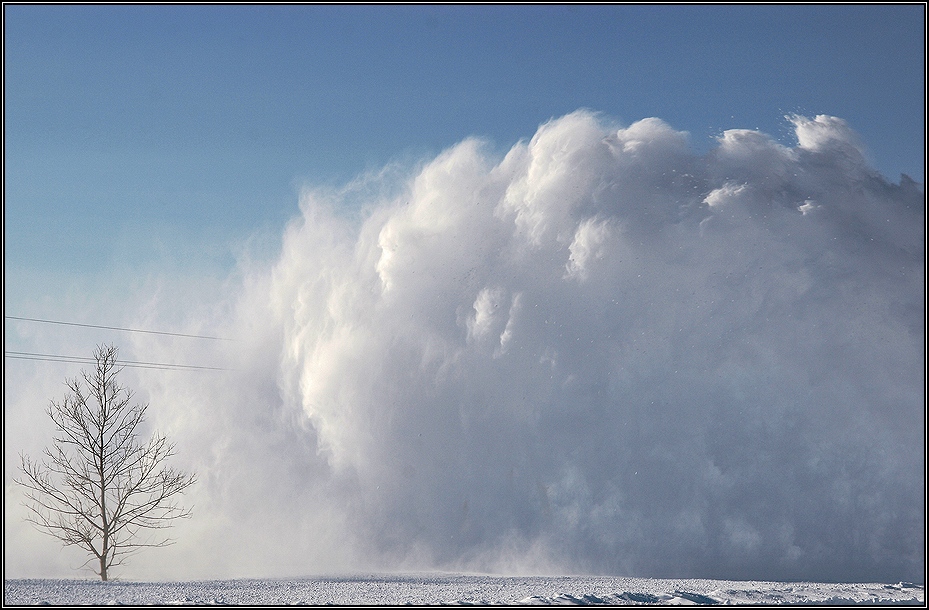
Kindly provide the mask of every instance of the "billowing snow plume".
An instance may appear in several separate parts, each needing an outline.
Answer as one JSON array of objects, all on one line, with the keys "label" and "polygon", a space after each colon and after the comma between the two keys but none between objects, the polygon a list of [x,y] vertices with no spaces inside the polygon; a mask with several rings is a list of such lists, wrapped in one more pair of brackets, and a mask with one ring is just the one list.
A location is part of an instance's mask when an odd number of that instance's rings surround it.
[{"label": "billowing snow plume", "polygon": [[[686,135],[653,118],[621,128],[581,110],[548,123],[499,159],[477,140],[462,141],[401,181],[374,176],[340,191],[307,191],[271,272],[249,271],[224,330],[242,339],[228,350],[240,372],[218,381],[195,375],[149,386],[151,403],[175,411],[161,417],[202,476],[193,520],[179,531],[178,562],[209,564],[216,576],[303,574],[358,569],[428,569],[777,580],[920,580],[924,567],[924,194],[909,178],[893,185],[868,167],[853,133],[841,119],[792,117],[798,144],[789,148],[754,130],[727,130],[707,155],[692,153]],[[368,196],[361,220],[347,219],[340,206]],[[166,550],[143,560],[165,565]]]},{"label": "billowing snow plume", "polygon": [[392,565],[500,570],[537,568],[654,576],[835,579],[911,578],[923,571],[924,194],[908,179],[892,185],[868,167],[852,132],[841,119],[792,117],[799,145],[790,149],[755,131],[726,130],[715,149],[703,158],[689,151],[686,135],[653,118],[616,129],[589,112],[577,112],[543,125],[530,141],[516,144],[502,160],[490,157],[478,140],[466,140],[425,165],[397,198],[371,202],[365,221],[353,224],[334,216],[340,198],[309,192],[302,201],[303,218],[290,227],[269,288],[272,309],[282,328],[284,397],[301,403],[331,478],[350,482],[332,502],[344,506],[345,525],[366,554]]}]

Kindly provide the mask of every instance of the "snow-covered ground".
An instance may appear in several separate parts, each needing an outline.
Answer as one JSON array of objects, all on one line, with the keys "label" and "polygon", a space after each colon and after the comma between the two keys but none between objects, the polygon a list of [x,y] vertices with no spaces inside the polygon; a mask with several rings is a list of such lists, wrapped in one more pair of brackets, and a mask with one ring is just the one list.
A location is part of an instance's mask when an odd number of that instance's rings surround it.
[{"label": "snow-covered ground", "polygon": [[565,605],[631,605],[756,604],[761,605],[804,604],[851,605],[857,604],[924,605],[924,586],[910,583],[882,584],[871,583],[831,584],[798,582],[787,583],[752,581],[686,580],[598,577],[512,577],[442,574],[407,574],[318,577],[301,579],[226,580],[183,582],[139,582],[76,580],[4,580],[4,605],[48,604],[52,605],[227,604],[287,605],[292,604],[381,605],[494,604]]}]

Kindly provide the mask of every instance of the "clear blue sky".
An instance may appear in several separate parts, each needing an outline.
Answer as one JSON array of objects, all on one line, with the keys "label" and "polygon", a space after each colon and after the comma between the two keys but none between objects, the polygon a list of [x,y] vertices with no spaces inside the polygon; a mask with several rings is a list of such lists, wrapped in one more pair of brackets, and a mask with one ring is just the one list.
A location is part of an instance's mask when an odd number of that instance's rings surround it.
[{"label": "clear blue sky", "polygon": [[924,181],[925,107],[925,6],[402,6],[4,6],[5,188],[4,206],[8,306],[32,272],[77,276],[174,257],[208,259],[206,264],[226,266],[233,260],[227,244],[262,229],[277,231],[295,213],[300,183],[337,184],[394,159],[410,161],[433,154],[471,135],[486,137],[502,150],[533,134],[539,124],[584,106],[626,123],[654,115],[691,134],[694,149],[707,150],[724,128],[756,128],[791,143],[785,113],[828,114],[844,118],[861,136],[876,167],[895,183],[901,172]]}]

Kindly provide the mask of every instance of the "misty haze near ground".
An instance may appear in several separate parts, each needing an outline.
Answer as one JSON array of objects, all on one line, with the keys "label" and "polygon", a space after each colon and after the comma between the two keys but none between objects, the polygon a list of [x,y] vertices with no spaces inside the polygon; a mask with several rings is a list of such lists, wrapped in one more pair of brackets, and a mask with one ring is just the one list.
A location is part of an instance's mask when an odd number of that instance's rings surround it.
[{"label": "misty haze near ground", "polygon": [[[138,578],[262,577],[364,570],[426,570],[775,580],[921,582],[924,568],[924,193],[906,176],[894,183],[872,170],[854,133],[840,118],[789,118],[796,140],[786,145],[752,130],[727,130],[708,154],[696,154],[686,134],[653,117],[623,127],[586,110],[553,120],[503,154],[479,139],[466,140],[412,170],[397,166],[366,174],[342,188],[306,188],[273,263],[243,256],[236,272],[205,297],[160,290],[146,300],[133,325],[233,337],[236,342],[195,342],[134,334],[124,349],[158,362],[185,361],[236,368],[226,373],[137,372],[130,382],[151,404],[150,419],[179,446],[175,465],[197,471],[200,484],[188,495],[195,516],[174,528],[177,545],[139,555],[123,572]],[[23,551],[22,566],[49,560]],[[20,545],[33,534],[13,532]]]}]

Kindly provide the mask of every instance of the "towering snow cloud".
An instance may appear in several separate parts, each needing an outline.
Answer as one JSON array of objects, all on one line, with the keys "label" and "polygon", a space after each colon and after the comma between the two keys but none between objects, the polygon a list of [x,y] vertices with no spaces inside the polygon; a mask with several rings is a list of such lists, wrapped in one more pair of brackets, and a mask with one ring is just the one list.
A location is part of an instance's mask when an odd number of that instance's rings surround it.
[{"label": "towering snow cloud", "polygon": [[273,312],[283,328],[283,382],[307,415],[330,476],[351,482],[345,502],[346,524],[370,553],[409,565],[485,569],[532,568],[537,559],[566,570],[664,576],[850,579],[917,577],[922,569],[924,194],[909,181],[891,185],[868,167],[852,132],[841,119],[792,117],[799,144],[789,149],[754,131],[728,130],[705,158],[689,152],[686,135],[653,118],[616,129],[589,112],[577,112],[549,123],[497,161],[475,140],[464,141],[420,169],[399,198],[374,202],[360,227],[335,217],[340,198],[308,193],[302,202],[303,218],[289,228],[270,288]]},{"label": "towering snow cloud", "polygon": [[[756,131],[728,130],[706,156],[692,153],[686,136],[656,118],[621,127],[583,110],[543,125],[533,137],[497,159],[478,140],[464,140],[399,183],[377,176],[338,192],[308,191],[301,201],[302,216],[289,226],[272,272],[249,271],[224,325],[243,339],[228,351],[240,372],[218,381],[148,383],[151,402],[176,409],[160,417],[202,474],[197,511],[176,547],[188,557],[209,554],[217,575],[302,573],[356,569],[424,569],[596,573],[643,576],[827,580],[920,580],[924,567],[924,194],[906,176],[893,185],[868,167],[853,133],[841,119],[792,117],[798,144],[789,148]],[[346,219],[339,206],[363,192],[370,196],[361,221]]]}]

